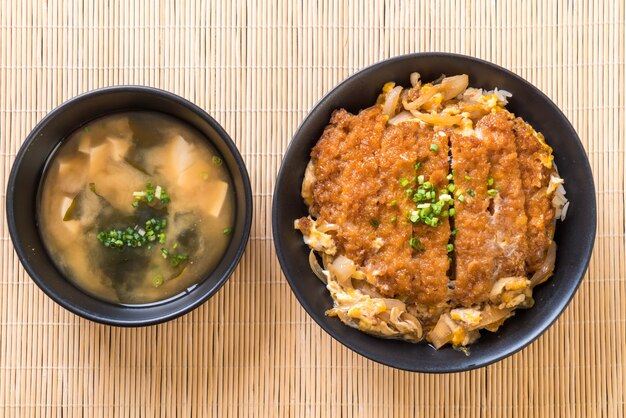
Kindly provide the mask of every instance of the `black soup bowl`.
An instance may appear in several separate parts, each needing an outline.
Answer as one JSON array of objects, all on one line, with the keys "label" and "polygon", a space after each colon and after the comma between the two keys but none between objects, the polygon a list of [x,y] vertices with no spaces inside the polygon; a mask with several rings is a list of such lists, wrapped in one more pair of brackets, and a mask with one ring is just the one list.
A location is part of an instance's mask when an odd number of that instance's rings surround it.
[{"label": "black soup bowl", "polygon": [[[553,323],[565,308],[579,286],[588,265],[595,237],[596,209],[593,178],[585,151],[574,129],[554,103],[535,87],[510,71],[488,62],[467,56],[443,53],[418,53],[389,59],[362,70],[344,81],[322,99],[303,122],[286,151],[276,183],[273,204],[273,232],[276,251],[284,273],[296,297],[312,318],[335,339],[354,351],[382,364],[411,371],[436,373],[466,371],[487,365],[511,355],[531,343]],[[415,343],[377,338],[346,326],[339,319],[325,316],[325,311],[332,307],[332,298],[325,287],[310,269],[308,259],[309,249],[304,243],[300,232],[294,229],[294,220],[307,215],[308,211],[301,197],[301,185],[312,147],[316,144],[335,109],[344,108],[353,113],[373,105],[384,83],[391,81],[410,87],[409,74],[418,71],[426,82],[442,75],[469,74],[470,86],[491,90],[497,87],[511,92],[508,109],[528,122],[545,137],[554,150],[555,162],[564,181],[570,205],[566,220],[557,224],[555,238],[558,248],[554,276],[534,290],[535,306],[527,310],[519,310],[495,333],[482,330],[480,339],[470,346],[469,356],[448,346],[437,351],[426,343]]]},{"label": "black soup bowl", "polygon": [[[18,153],[12,168],[7,188],[7,219],[10,233],[17,255],[28,273],[37,285],[51,298],[66,309],[87,319],[106,324],[121,326],[142,326],[164,322],[184,314],[197,307],[218,291],[233,272],[244,252],[249,236],[252,219],[252,197],[250,180],[242,158],[231,138],[215,120],[199,107],[176,95],[162,90],[140,86],[114,86],[87,92],[64,103],[45,116],[29,135]],[[221,155],[230,175],[235,191],[235,215],[231,241],[217,266],[194,286],[180,294],[164,301],[143,305],[125,305],[108,303],[85,293],[65,278],[55,266],[44,246],[38,228],[37,205],[38,193],[46,165],[60,144],[73,132],[90,121],[109,114],[137,110],[163,113],[178,119],[201,133]]]}]

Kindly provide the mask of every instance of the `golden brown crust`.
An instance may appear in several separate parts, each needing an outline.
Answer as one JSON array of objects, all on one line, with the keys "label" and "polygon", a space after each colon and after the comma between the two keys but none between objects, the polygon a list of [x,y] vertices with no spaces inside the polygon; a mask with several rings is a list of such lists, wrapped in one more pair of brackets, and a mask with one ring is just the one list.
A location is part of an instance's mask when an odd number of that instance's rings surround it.
[{"label": "golden brown crust", "polygon": [[[405,214],[415,208],[415,204],[406,194],[399,182],[400,178],[413,179],[416,175],[415,162],[423,162],[419,172],[439,188],[447,186],[448,160],[448,136],[438,135],[431,126],[412,123],[384,128],[386,119],[380,115],[380,107],[376,106],[353,116],[344,111],[336,112],[312,154],[316,182],[313,188],[313,201],[322,221],[341,226],[337,239],[339,251],[378,278],[377,287],[381,294],[388,296],[403,296],[423,304],[441,304],[446,302],[449,264],[446,248],[450,231],[448,220],[444,219],[443,224],[435,228],[421,224],[412,227]],[[412,237],[418,238],[423,246],[423,251],[414,250],[408,243]],[[437,144],[440,150],[436,153],[428,149],[431,144]]]},{"label": "golden brown crust", "polygon": [[[462,136],[454,133],[451,137],[452,153],[452,166],[457,194],[464,196],[464,202],[456,202],[456,215],[454,220],[457,231],[455,238],[455,270],[456,276],[454,294],[455,299],[464,306],[469,306],[487,300],[495,279],[495,259],[499,253],[495,243],[495,232],[488,210],[490,202],[487,193],[487,182],[489,174],[488,154],[483,141],[473,136]],[[475,196],[468,195],[468,190],[472,190]]]},{"label": "golden brown crust", "polygon": [[554,230],[554,221],[555,211],[552,205],[552,196],[546,192],[552,170],[545,162],[551,160],[551,149],[539,138],[533,128],[520,118],[516,118],[513,122],[513,130],[518,153],[519,166],[522,173],[522,185],[525,198],[525,212],[528,218],[527,229],[527,236],[528,242],[526,263],[529,271],[534,273],[541,264],[551,243]]},{"label": "golden brown crust", "polygon": [[494,181],[494,185],[497,193],[493,199],[493,210],[492,221],[494,228],[496,245],[499,251],[496,263],[496,278],[525,275],[525,260],[527,244],[526,234],[527,220],[524,208],[524,195],[521,182],[521,176],[512,125],[508,112],[499,112],[483,117],[477,124],[476,129],[481,135],[489,156],[490,176]]},{"label": "golden brown crust", "polygon": [[313,205],[321,221],[341,225],[341,230],[338,235],[338,250],[358,264],[362,263],[374,252],[370,245],[377,238],[377,230],[372,224],[379,216],[378,192],[382,186],[376,157],[387,118],[382,115],[378,105],[361,112],[357,115],[352,115],[344,110],[334,112],[329,125],[312,152],[316,182],[313,187]]}]

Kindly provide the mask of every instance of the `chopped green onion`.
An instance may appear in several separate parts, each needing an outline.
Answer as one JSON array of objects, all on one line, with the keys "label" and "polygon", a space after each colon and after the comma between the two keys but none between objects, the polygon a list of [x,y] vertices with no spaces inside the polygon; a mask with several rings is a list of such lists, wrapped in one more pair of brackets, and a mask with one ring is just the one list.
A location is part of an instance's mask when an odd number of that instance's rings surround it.
[{"label": "chopped green onion", "polygon": [[378,228],[380,225],[380,221],[376,219],[370,219],[370,226],[371,224],[374,228]]},{"label": "chopped green onion", "polygon": [[452,217],[454,217],[456,213],[456,210],[454,208],[450,208],[449,211],[449,215]]},{"label": "chopped green onion", "polygon": [[422,243],[419,239],[415,237],[411,237],[409,240],[409,245],[414,249],[418,251],[423,251],[424,249],[424,247]]},{"label": "chopped green onion", "polygon": [[403,187],[404,187],[408,186],[409,182],[410,181],[404,178],[401,178],[399,181],[400,185]]},{"label": "chopped green onion", "polygon": [[232,233],[233,229],[232,227],[226,227],[225,229],[224,227],[223,233],[224,235],[228,235]]},{"label": "chopped green onion", "polygon": [[439,150],[439,146],[436,144],[434,143],[430,145],[430,150],[434,152],[437,152]]},{"label": "chopped green onion", "polygon": [[450,243],[451,244],[447,244],[447,252],[449,253],[453,251],[454,247],[454,245]]},{"label": "chopped green onion", "polygon": [[420,161],[416,162],[414,166],[414,170],[417,171],[421,168],[422,164],[422,162],[418,162]]},{"label": "chopped green onion", "polygon": [[453,176],[450,172],[450,174],[448,174],[446,178],[450,181],[453,180]]},{"label": "chopped green onion", "polygon": [[424,175],[419,175],[417,179],[419,184],[422,185],[424,183],[425,179]]},{"label": "chopped green onion", "polygon": [[451,231],[451,235],[453,235],[453,236],[457,234],[458,230],[456,228]]},{"label": "chopped green onion", "polygon": [[397,222],[397,216],[393,216],[390,221],[393,223]]},{"label": "chopped green onion", "polygon": [[408,196],[406,197],[411,197],[413,193],[413,190],[411,189],[407,189],[405,192],[405,194]]},{"label": "chopped green onion", "polygon": [[397,205],[397,201],[396,200],[392,200],[390,203],[390,206],[395,206]]},{"label": "chopped green onion", "polygon": [[490,186],[494,184],[494,179],[490,177],[489,179],[488,177],[487,184]]},{"label": "chopped green onion", "polygon": [[465,180],[471,180],[471,177],[467,175],[464,176]]},{"label": "chopped green onion", "polygon": [[85,126],[87,127],[84,127],[84,131],[86,132],[90,132],[90,130],[91,130],[89,126]]},{"label": "chopped green onion", "polygon": [[215,166],[219,166],[221,165],[223,161],[222,160],[219,156],[213,156],[212,158],[212,162]]},{"label": "chopped green onion", "polygon": [[451,183],[449,184],[448,184],[447,188],[450,192],[454,192],[456,188],[455,184]]},{"label": "chopped green onion", "polygon": [[492,196],[492,198],[497,196],[498,192],[496,189],[489,189],[488,188],[487,193],[491,198]]},{"label": "chopped green onion", "polygon": [[458,196],[458,200],[461,202],[464,202],[465,200],[465,196],[461,194],[461,195]]},{"label": "chopped green onion", "polygon": [[[144,201],[148,203],[154,202],[155,197],[162,205],[166,205],[171,202],[171,200],[165,189],[158,185],[154,188],[150,182],[146,182],[146,190],[142,191],[137,191],[133,192],[133,197],[138,201]],[[138,207],[138,205],[133,205],[134,207]]]},{"label": "chopped green onion", "polygon": [[473,197],[475,196],[475,192],[471,189],[467,189],[468,196],[469,194],[472,198]]},{"label": "chopped green onion", "polygon": [[172,267],[177,267],[184,261],[188,260],[189,256],[182,254],[173,254],[170,258],[170,263]]}]

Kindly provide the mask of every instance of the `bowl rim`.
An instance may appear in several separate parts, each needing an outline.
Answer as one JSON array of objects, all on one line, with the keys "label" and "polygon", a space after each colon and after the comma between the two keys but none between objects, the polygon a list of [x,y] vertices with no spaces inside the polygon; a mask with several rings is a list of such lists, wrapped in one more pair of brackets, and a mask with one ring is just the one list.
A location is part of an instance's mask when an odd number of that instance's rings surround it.
[{"label": "bowl rim", "polygon": [[[250,178],[247,168],[237,147],[228,133],[208,112],[183,97],[165,90],[149,86],[139,85],[112,85],[89,90],[65,100],[50,111],[33,127],[20,147],[12,164],[6,188],[6,200],[5,204],[8,229],[14,250],[31,280],[49,297],[60,306],[81,317],[102,324],[123,327],[143,327],[167,322],[192,311],[207,301],[229,280],[244,254],[250,236],[253,214],[253,202]],[[20,168],[38,134],[49,123],[68,109],[94,97],[118,93],[138,93],[159,96],[178,106],[188,109],[209,125],[224,144],[233,158],[242,180],[244,199],[236,204],[244,206],[244,222],[241,233],[231,239],[239,241],[232,258],[227,265],[223,273],[215,283],[200,296],[181,307],[159,315],[155,315],[145,320],[114,319],[82,308],[57,294],[31,265],[19,234],[15,216],[14,195],[16,191],[15,186]],[[185,298],[194,293],[194,289],[158,302],[141,305],[132,305],[116,304],[99,299],[69,282],[87,297],[119,309],[120,307],[136,310],[149,309],[158,306],[165,306],[170,303]],[[66,136],[59,138],[48,156],[43,168],[47,165],[52,155],[57,152],[59,146]],[[118,112],[106,112],[86,120],[83,124],[101,117]],[[120,112],[135,110],[142,111],[141,106],[121,108]],[[194,286],[200,286],[211,275],[207,275]],[[53,267],[67,280],[55,265],[51,263]],[[158,113],[158,110],[143,109]]]},{"label": "bowl rim", "polygon": [[[286,249],[282,244],[278,232],[281,228],[277,210],[279,195],[274,193],[272,204],[272,225],[274,246],[282,271],[294,295],[310,317],[333,339],[353,351],[375,362],[398,369],[413,372],[436,374],[464,372],[488,366],[513,355],[531,344],[553,325],[570,303],[577,291],[587,271],[595,242],[597,223],[596,193],[589,202],[593,216],[590,220],[592,233],[590,237],[590,243],[582,257],[584,268],[568,295],[559,299],[554,309],[550,310],[550,316],[539,325],[524,334],[524,338],[516,341],[506,349],[484,360],[465,366],[450,365],[444,368],[411,367],[401,364],[385,361],[370,353],[358,344],[353,343],[351,339],[338,336],[335,331],[324,323],[319,315],[307,301],[306,297],[296,284],[296,279],[286,273],[287,260]],[[287,175],[284,162],[304,140],[299,140],[312,115],[333,98],[334,94],[344,86],[354,80],[365,76],[393,63],[424,58],[443,58],[464,60],[489,67],[519,81],[539,96],[568,126],[576,140],[571,145],[576,147],[578,152],[586,157],[581,160],[585,170],[590,173],[589,181],[596,190],[588,156],[578,135],[572,124],[557,105],[544,93],[538,88],[520,76],[509,70],[491,62],[471,56],[461,54],[444,52],[419,52],[400,55],[379,61],[363,68],[350,75],[330,90],[312,107],[298,127],[284,153],[274,187],[276,191],[283,177]]]}]

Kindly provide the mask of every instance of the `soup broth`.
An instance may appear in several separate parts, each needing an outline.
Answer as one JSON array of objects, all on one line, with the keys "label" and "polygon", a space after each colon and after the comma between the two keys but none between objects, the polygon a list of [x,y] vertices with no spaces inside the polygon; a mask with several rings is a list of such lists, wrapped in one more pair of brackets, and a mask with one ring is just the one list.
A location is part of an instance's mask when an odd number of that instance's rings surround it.
[{"label": "soup broth", "polygon": [[223,255],[230,240],[234,215],[234,193],[230,177],[220,156],[201,134],[178,120],[163,114],[147,112],[128,112],[107,116],[93,121],[68,137],[50,162],[42,185],[39,212],[39,227],[48,252],[59,269],[80,288],[96,297],[113,303],[144,304],[169,298],[193,286],[214,269]]}]

